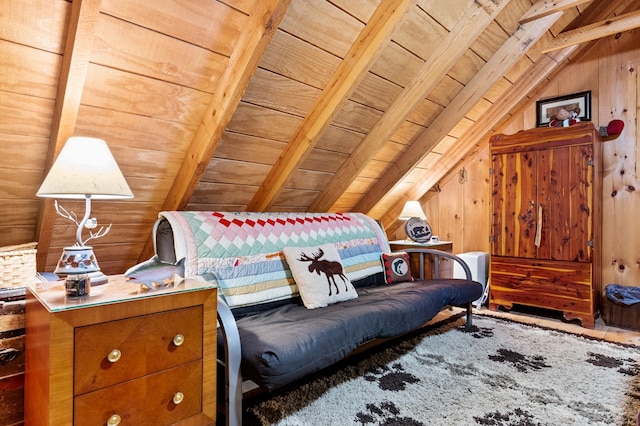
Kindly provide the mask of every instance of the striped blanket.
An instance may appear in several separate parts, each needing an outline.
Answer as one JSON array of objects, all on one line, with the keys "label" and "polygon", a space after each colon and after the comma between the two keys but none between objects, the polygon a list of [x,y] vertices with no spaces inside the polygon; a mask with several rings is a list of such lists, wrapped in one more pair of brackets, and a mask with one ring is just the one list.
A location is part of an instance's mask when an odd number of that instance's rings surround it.
[{"label": "striped blanket", "polygon": [[231,308],[242,307],[288,299],[298,295],[298,290],[282,252],[284,246],[311,247],[332,242],[338,250],[347,276],[352,281],[382,272],[381,253],[389,251],[388,241],[380,226],[368,216],[358,213],[295,213],[211,212],[172,211],[159,213],[159,218],[166,218],[172,227],[177,260],[185,258],[185,276],[190,277],[199,277],[209,281],[216,281],[220,293]]}]

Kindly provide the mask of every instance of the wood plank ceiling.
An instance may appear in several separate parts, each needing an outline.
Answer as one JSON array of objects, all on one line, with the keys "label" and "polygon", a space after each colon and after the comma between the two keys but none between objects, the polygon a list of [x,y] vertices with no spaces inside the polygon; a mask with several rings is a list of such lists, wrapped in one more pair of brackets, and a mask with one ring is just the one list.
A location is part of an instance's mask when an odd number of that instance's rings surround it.
[{"label": "wood plank ceiling", "polygon": [[[640,26],[640,2],[629,0],[594,1],[578,0],[539,1],[523,0],[299,0],[4,0],[0,6],[0,171],[0,246],[37,240],[39,270],[52,271],[63,247],[72,243],[75,225],[56,216],[51,200],[37,200],[34,194],[68,137],[76,134],[105,138],[135,194],[133,201],[93,202],[93,211],[101,224],[114,223],[109,235],[92,242],[104,273],[118,273],[151,255],[150,232],[159,210],[364,211],[392,230],[405,199],[420,199],[452,169],[486,144],[487,135],[504,124],[511,114],[529,105],[544,83],[567,62],[578,57],[600,38]],[[83,213],[84,204],[64,201],[65,208]]]}]

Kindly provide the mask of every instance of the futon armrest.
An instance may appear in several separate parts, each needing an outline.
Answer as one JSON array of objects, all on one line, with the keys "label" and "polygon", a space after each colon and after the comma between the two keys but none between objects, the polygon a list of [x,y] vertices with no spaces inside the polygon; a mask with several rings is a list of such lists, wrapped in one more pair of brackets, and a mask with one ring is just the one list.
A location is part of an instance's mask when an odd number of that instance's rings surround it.
[{"label": "futon armrest", "polygon": [[242,377],[240,372],[241,358],[241,344],[238,330],[235,319],[229,307],[221,297],[218,297],[217,310],[217,316],[221,334],[222,334],[225,354],[224,362],[225,366],[224,370],[225,374],[224,381],[225,397],[224,406],[226,413],[226,425],[241,425],[242,413]]},{"label": "futon armrest", "polygon": [[[434,257],[434,266],[431,278],[439,279],[439,264],[440,258],[446,258],[459,263],[465,272],[466,280],[472,281],[473,279],[470,269],[463,259],[450,253],[435,249],[420,248],[418,249],[407,249],[402,251],[412,254],[419,254],[419,275],[420,279],[425,279],[424,272],[424,261],[425,255],[430,255]],[[467,331],[472,330],[472,303],[468,303],[464,308],[466,309],[466,323],[465,327]]]}]

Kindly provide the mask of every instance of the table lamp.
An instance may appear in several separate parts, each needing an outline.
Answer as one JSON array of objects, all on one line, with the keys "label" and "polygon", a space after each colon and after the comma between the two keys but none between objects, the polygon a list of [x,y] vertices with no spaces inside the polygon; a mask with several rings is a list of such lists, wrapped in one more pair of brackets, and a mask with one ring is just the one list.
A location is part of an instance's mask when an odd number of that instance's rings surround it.
[{"label": "table lamp", "polygon": [[399,217],[400,220],[406,220],[405,228],[405,232],[408,238],[416,242],[422,243],[429,242],[432,235],[432,231],[430,226],[426,220],[426,216],[419,202],[420,201],[407,201],[402,210]]},{"label": "table lamp", "polygon": [[[71,137],[67,141],[48,173],[36,195],[40,197],[62,199],[85,199],[85,214],[79,222],[76,214],[66,210],[55,201],[55,207],[57,214],[75,223],[77,227],[75,245],[65,248],[54,272],[67,275],[65,286],[68,296],[83,296],[89,294],[91,282],[95,285],[106,282],[106,276],[101,273],[92,247],[86,245],[87,241],[107,235],[112,225],[93,231],[97,226],[97,218],[90,218],[92,199],[105,199],[109,200],[134,198],[132,193],[105,141],[100,139],[88,137]],[[85,227],[89,230],[90,236],[83,240],[82,232]]]}]

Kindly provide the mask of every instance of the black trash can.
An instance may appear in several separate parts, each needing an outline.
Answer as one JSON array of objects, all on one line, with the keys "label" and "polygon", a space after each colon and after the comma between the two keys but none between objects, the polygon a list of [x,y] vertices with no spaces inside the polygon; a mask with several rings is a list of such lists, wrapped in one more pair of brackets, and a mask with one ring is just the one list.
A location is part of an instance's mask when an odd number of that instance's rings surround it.
[{"label": "black trash can", "polygon": [[604,302],[602,315],[604,321],[607,325],[636,331],[640,331],[640,287],[625,286],[618,284],[610,284],[605,287],[605,293],[606,297]]}]

